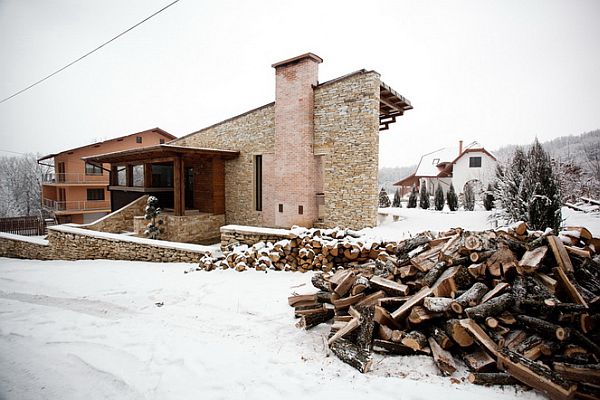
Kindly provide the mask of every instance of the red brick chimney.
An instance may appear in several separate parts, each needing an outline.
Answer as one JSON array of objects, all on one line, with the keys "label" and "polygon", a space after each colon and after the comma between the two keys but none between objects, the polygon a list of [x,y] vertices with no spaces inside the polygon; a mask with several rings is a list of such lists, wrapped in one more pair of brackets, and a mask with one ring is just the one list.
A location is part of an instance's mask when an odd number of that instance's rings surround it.
[{"label": "red brick chimney", "polygon": [[275,117],[275,167],[274,178],[279,188],[275,194],[275,226],[288,227],[292,225],[311,226],[318,217],[315,189],[315,160],[313,148],[314,127],[313,129],[314,101],[313,86],[318,85],[318,65],[323,59],[312,53],[308,53],[273,64],[276,76]]},{"label": "red brick chimney", "polygon": [[460,140],[459,143],[459,151],[458,156],[462,155],[463,151],[463,140]]}]

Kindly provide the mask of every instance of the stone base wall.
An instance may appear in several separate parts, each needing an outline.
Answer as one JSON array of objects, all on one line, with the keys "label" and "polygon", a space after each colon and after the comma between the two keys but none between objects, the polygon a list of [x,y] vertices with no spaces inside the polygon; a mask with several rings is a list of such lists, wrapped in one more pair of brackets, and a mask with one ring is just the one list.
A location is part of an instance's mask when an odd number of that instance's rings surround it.
[{"label": "stone base wall", "polygon": [[221,248],[224,252],[231,245],[239,245],[244,244],[251,246],[259,242],[268,242],[273,243],[285,239],[291,239],[292,235],[289,230],[268,228],[260,228],[237,225],[228,225],[220,228],[221,236]]},{"label": "stone base wall", "polygon": [[207,253],[215,254],[219,252],[213,247],[152,240],[93,231],[69,226],[57,226],[48,228],[48,237],[47,244],[33,243],[26,237],[14,238],[4,234],[0,235],[0,257],[20,258],[46,260],[67,260],[100,259],[161,262],[186,262],[197,263],[202,256]]},{"label": "stone base wall", "polygon": [[[201,214],[196,215],[176,216],[168,214],[161,214],[158,219],[163,221],[162,227],[166,230],[161,236],[161,239],[176,242],[202,244],[211,244],[219,241],[220,233],[220,227],[225,225],[225,215]],[[147,226],[148,222],[144,217],[135,217],[133,230],[138,237],[145,237],[144,232]]]},{"label": "stone base wall", "polygon": [[134,216],[143,216],[145,213],[145,209],[149,195],[144,195],[118,210],[90,224],[82,225],[80,226],[86,229],[103,232],[117,233],[124,232],[130,232],[134,231]]},{"label": "stone base wall", "polygon": [[46,240],[46,244],[32,242],[28,240],[30,238],[24,237],[18,237],[18,235],[0,234],[0,256],[4,257],[29,259],[48,260],[53,259],[51,248]]}]

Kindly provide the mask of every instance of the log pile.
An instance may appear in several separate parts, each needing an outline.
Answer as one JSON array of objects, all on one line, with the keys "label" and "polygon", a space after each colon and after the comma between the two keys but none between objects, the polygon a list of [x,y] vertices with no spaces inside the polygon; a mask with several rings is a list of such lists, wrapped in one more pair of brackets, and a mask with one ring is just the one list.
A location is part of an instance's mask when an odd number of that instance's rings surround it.
[{"label": "log pile", "polygon": [[[598,242],[585,228],[571,227],[556,236],[549,232],[529,232],[524,222],[507,229],[495,231],[471,232],[455,229],[435,237],[428,233],[397,243],[382,243],[372,248],[374,257],[363,247],[357,249],[355,259],[340,263],[334,258],[321,263],[321,271],[313,276],[312,283],[319,291],[309,295],[292,295],[287,301],[295,310],[298,328],[309,329],[323,322],[332,322],[328,342],[332,353],[361,372],[367,372],[372,367],[372,352],[396,355],[429,354],[443,375],[451,375],[457,371],[457,360],[462,360],[470,372],[468,380],[475,384],[491,385],[524,384],[542,392],[552,399],[582,398],[587,399],[600,398],[600,258],[597,254]],[[304,263],[297,268],[307,269]]]}]

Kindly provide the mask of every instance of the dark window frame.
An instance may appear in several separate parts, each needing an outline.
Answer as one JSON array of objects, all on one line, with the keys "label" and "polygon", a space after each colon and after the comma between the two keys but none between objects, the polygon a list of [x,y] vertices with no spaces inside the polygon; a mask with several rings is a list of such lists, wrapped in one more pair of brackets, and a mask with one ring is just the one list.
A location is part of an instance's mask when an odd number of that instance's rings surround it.
[{"label": "dark window frame", "polygon": [[136,139],[136,143],[141,144],[142,142],[142,138],[141,136],[137,136]]},{"label": "dark window frame", "polygon": [[263,170],[262,155],[254,155],[254,179],[255,183],[254,188],[255,194],[254,198],[255,202],[255,211],[262,211],[263,201],[262,202],[263,188],[262,189],[263,181]]},{"label": "dark window frame", "polygon": [[105,193],[104,189],[97,189],[91,188],[93,189],[87,189],[87,201],[104,201],[105,199]]},{"label": "dark window frame", "polygon": [[482,166],[482,157],[480,156],[469,157],[469,167],[472,168],[481,168]]},{"label": "dark window frame", "polygon": [[92,176],[98,176],[103,175],[103,169],[99,166],[85,162],[85,175]]}]

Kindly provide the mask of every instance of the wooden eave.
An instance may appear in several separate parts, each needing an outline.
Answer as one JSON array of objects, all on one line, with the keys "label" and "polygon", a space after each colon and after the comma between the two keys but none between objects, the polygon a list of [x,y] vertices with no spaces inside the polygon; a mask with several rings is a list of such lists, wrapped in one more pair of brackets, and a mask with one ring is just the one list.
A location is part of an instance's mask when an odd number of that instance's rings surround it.
[{"label": "wooden eave", "polygon": [[220,158],[228,160],[238,157],[240,152],[236,151],[182,146],[167,144],[159,145],[121,151],[85,157],[81,159],[87,162],[98,164],[104,163],[117,164],[128,164],[136,162],[155,162],[158,160],[166,160],[181,157],[188,158],[211,157]]},{"label": "wooden eave", "polygon": [[389,124],[396,122],[396,117],[403,115],[405,111],[409,110],[413,108],[409,100],[401,95],[382,81],[380,84],[380,108],[379,113],[380,127],[380,131],[389,129]]}]

